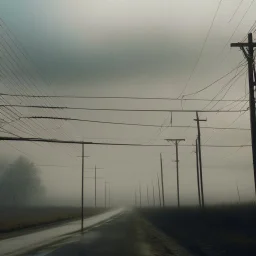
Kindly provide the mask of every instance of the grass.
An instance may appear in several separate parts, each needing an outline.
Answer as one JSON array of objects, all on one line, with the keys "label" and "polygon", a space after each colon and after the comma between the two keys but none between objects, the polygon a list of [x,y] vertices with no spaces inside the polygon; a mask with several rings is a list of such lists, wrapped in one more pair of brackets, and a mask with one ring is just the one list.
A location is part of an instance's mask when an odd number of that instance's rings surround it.
[{"label": "grass", "polygon": [[[4,234],[9,233],[13,231],[17,231],[22,229],[35,227],[62,221],[76,219],[80,218],[81,214],[81,208],[77,207],[16,207],[1,207],[0,216],[0,234]],[[104,212],[105,208],[84,208],[84,216],[87,217]]]},{"label": "grass", "polygon": [[141,214],[166,234],[175,238],[185,247],[189,249],[193,253],[200,255],[230,255],[234,256],[247,255],[256,255],[256,206],[252,204],[246,205],[216,206],[208,207],[202,211],[198,208],[194,207],[175,208],[157,209],[144,209],[140,210]]}]

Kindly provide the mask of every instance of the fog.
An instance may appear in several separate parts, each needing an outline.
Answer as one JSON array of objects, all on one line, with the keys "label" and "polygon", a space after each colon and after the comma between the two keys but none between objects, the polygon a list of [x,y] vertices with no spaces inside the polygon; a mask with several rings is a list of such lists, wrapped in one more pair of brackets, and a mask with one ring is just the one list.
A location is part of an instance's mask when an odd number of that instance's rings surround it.
[{"label": "fog", "polygon": [[[230,49],[230,43],[239,41],[243,39],[255,21],[256,4],[249,0],[244,1],[240,8],[236,11],[239,0],[222,1],[214,20],[219,1],[215,0],[182,0],[178,1],[156,0],[119,1],[71,0],[40,1],[24,0],[20,1],[0,0],[0,16],[2,20],[0,29],[2,54],[0,88],[2,93],[97,96],[176,97],[198,91],[232,70],[243,60],[242,52],[237,49]],[[104,206],[104,181],[109,182],[112,206],[134,204],[134,194],[141,184],[143,205],[147,205],[146,188],[148,184],[152,203],[152,181],[157,192],[157,175],[160,171],[160,152],[163,157],[165,195],[167,205],[177,205],[175,147],[138,147],[85,145],[85,155],[91,157],[85,159],[85,205],[94,206],[94,167],[104,168],[98,170],[97,191],[98,206]],[[197,204],[196,163],[194,148],[181,146],[195,144],[197,133],[196,128],[165,128],[126,126],[68,121],[44,120],[17,120],[12,124],[5,124],[15,118],[6,108],[1,110],[11,118],[2,115],[4,129],[19,136],[36,137],[105,142],[160,144],[167,144],[165,138],[186,138],[179,149],[180,167],[180,188],[181,204]],[[50,204],[75,205],[80,204],[81,188],[81,145],[74,145],[22,142],[2,142],[0,146],[0,154],[1,158],[15,159],[21,156],[27,157],[38,169],[40,179],[45,189],[45,201]],[[202,147],[204,188],[206,204],[238,203],[237,186],[240,192],[241,202],[251,201],[254,195],[251,147],[223,148],[212,148]],[[4,97],[12,104],[44,105],[103,108],[180,109],[203,109],[208,102],[198,101],[181,101],[105,99],[77,99]],[[15,108],[24,116],[57,116],[106,121],[166,125],[171,123],[171,113],[149,112],[104,112]],[[218,95],[217,99],[239,99],[247,94],[246,70],[239,69],[200,93],[190,96],[194,99],[201,98],[212,99],[229,80],[241,71],[241,75],[233,84]],[[202,129],[202,144],[213,145],[250,145],[250,130],[222,130]],[[249,128],[249,112],[240,116],[240,113],[203,113],[199,116],[207,119],[201,126]],[[172,125],[195,126],[195,113],[172,113]],[[28,58],[19,53],[20,49],[8,39],[8,33],[14,36]],[[214,102],[206,108],[220,109],[229,103],[220,101],[215,107]],[[225,108],[246,109],[248,104],[242,103],[230,105]],[[5,51],[10,46],[17,54],[8,55]],[[10,70],[15,70],[19,78],[15,77]],[[14,61],[18,66],[10,65]]]}]

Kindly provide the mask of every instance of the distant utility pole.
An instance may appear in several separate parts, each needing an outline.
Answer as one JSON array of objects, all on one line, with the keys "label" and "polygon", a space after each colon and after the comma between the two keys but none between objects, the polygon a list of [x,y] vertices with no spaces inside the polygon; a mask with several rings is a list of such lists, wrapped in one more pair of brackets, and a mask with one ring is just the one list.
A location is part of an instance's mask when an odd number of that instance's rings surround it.
[{"label": "distant utility pole", "polygon": [[105,208],[107,208],[107,183],[105,180]]},{"label": "distant utility pole", "polygon": [[95,164],[95,209],[97,206],[97,168]]},{"label": "distant utility pole", "polygon": [[251,131],[252,151],[253,160],[254,176],[255,194],[256,192],[256,127],[255,106],[255,97],[254,92],[256,84],[256,75],[254,59],[254,47],[256,47],[256,43],[254,41],[253,43],[253,38],[252,33],[248,33],[248,42],[246,43],[233,43],[232,42],[231,47],[238,47],[242,50],[245,57],[247,61],[248,65],[249,96],[250,116]]},{"label": "distant utility pole", "polygon": [[134,199],[135,207],[137,207],[137,193],[135,189]]},{"label": "distant utility pole", "polygon": [[97,178],[98,180],[97,175],[97,169],[104,169],[102,168],[97,168],[95,164],[94,172],[95,172],[94,178],[95,180],[95,188],[94,186],[95,190],[95,199],[94,197],[95,201],[95,209],[97,206]]},{"label": "distant utility pole", "polygon": [[84,156],[84,144],[82,144],[82,157],[81,155],[82,159],[82,177],[81,192],[81,232],[83,232],[83,228],[84,212],[84,158],[86,157],[90,157],[88,156]]},{"label": "distant utility pole", "polygon": [[159,205],[161,208],[161,198],[160,185],[159,176],[157,172],[158,187],[159,199]]},{"label": "distant utility pole", "polygon": [[165,207],[165,201],[164,194],[164,190],[163,175],[163,170],[162,159],[162,155],[160,152],[160,158],[161,172],[161,178],[162,192],[162,206]]},{"label": "distant utility pole", "polygon": [[198,136],[197,142],[198,148],[198,154],[199,164],[200,176],[200,180],[201,196],[201,205],[204,209],[204,196],[203,181],[202,168],[202,164],[201,147],[201,137],[200,126],[200,122],[204,122],[208,120],[206,119],[199,119],[198,112],[196,112],[196,119],[193,120],[197,122]]},{"label": "distant utility pole", "polygon": [[177,199],[178,207],[180,207],[180,195],[179,180],[179,163],[178,150],[178,146],[179,142],[184,141],[186,140],[184,139],[167,139],[168,142],[174,142],[176,150],[176,164],[177,180]]},{"label": "distant utility pole", "polygon": [[148,207],[150,204],[149,199],[149,195],[148,186],[147,184],[147,197]]},{"label": "distant utility pole", "polygon": [[153,181],[152,182],[152,189],[153,203],[154,208],[155,206],[155,193]]},{"label": "distant utility pole", "polygon": [[196,161],[197,175],[197,179],[198,195],[199,205],[201,208],[201,199],[200,184],[200,174],[198,160],[198,142],[196,138],[196,152],[195,150],[196,156]]},{"label": "distant utility pole", "polygon": [[240,204],[241,201],[240,194],[238,184],[236,183],[237,192],[239,201]]},{"label": "distant utility pole", "polygon": [[111,199],[110,194],[110,185],[109,183],[108,190],[108,198],[109,196],[108,201],[109,209],[111,205],[111,201],[110,197]]},{"label": "distant utility pole", "polygon": [[142,207],[142,203],[141,198],[142,200],[141,196],[142,198],[141,189],[141,183],[139,183],[139,188],[140,202],[140,209]]}]

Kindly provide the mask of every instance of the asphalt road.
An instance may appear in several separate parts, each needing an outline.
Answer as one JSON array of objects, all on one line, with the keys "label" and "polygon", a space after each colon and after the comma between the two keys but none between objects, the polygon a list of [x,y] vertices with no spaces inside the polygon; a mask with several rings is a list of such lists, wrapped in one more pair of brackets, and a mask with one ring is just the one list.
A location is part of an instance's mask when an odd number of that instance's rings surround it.
[{"label": "asphalt road", "polygon": [[[62,224],[58,226],[49,228],[44,230],[39,230],[35,232],[15,237],[0,240],[0,255],[6,255],[10,256],[17,255],[23,255],[27,252],[48,244],[63,240],[64,239],[69,239],[74,238],[74,233],[80,231],[81,225],[81,221],[73,221],[68,223]],[[114,217],[123,212],[123,208],[113,210],[88,218],[84,218],[84,226],[86,230],[94,226],[107,221]]]},{"label": "asphalt road", "polygon": [[32,252],[26,255],[35,256],[41,256],[45,255],[52,256],[62,256],[69,255],[76,256],[80,255],[93,256],[100,256],[102,255],[106,256],[110,255],[112,256],[117,255],[128,256],[150,255],[145,245],[142,240],[138,238],[137,226],[136,225],[134,216],[131,212],[127,212],[113,218],[105,223],[98,226],[92,228],[86,231],[82,234],[75,234],[66,239],[61,242],[42,248],[39,250]]}]

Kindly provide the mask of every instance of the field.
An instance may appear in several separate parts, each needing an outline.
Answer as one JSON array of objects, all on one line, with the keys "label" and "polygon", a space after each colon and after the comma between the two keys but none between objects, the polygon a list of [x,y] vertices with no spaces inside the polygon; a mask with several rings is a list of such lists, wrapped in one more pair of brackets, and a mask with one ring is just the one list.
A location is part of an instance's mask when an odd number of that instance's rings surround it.
[{"label": "field", "polygon": [[[40,226],[44,226],[47,224],[49,225],[53,223],[58,222],[74,219],[80,218],[81,214],[81,208],[77,207],[24,207],[20,208],[14,207],[16,208],[10,207],[1,207],[0,214],[0,237],[12,231],[16,231],[27,228],[32,228]],[[101,213],[106,209],[102,208],[84,208],[84,216],[87,217],[100,213]]]},{"label": "field", "polygon": [[142,209],[138,211],[142,216],[167,235],[175,239],[184,247],[188,249],[192,253],[203,256],[208,255],[214,256],[217,255],[230,255],[234,256],[247,255],[256,255],[256,207],[253,205],[242,205],[238,206],[225,206],[211,207],[207,208],[203,211],[197,208],[188,207],[179,209],[175,208],[157,209]]}]

